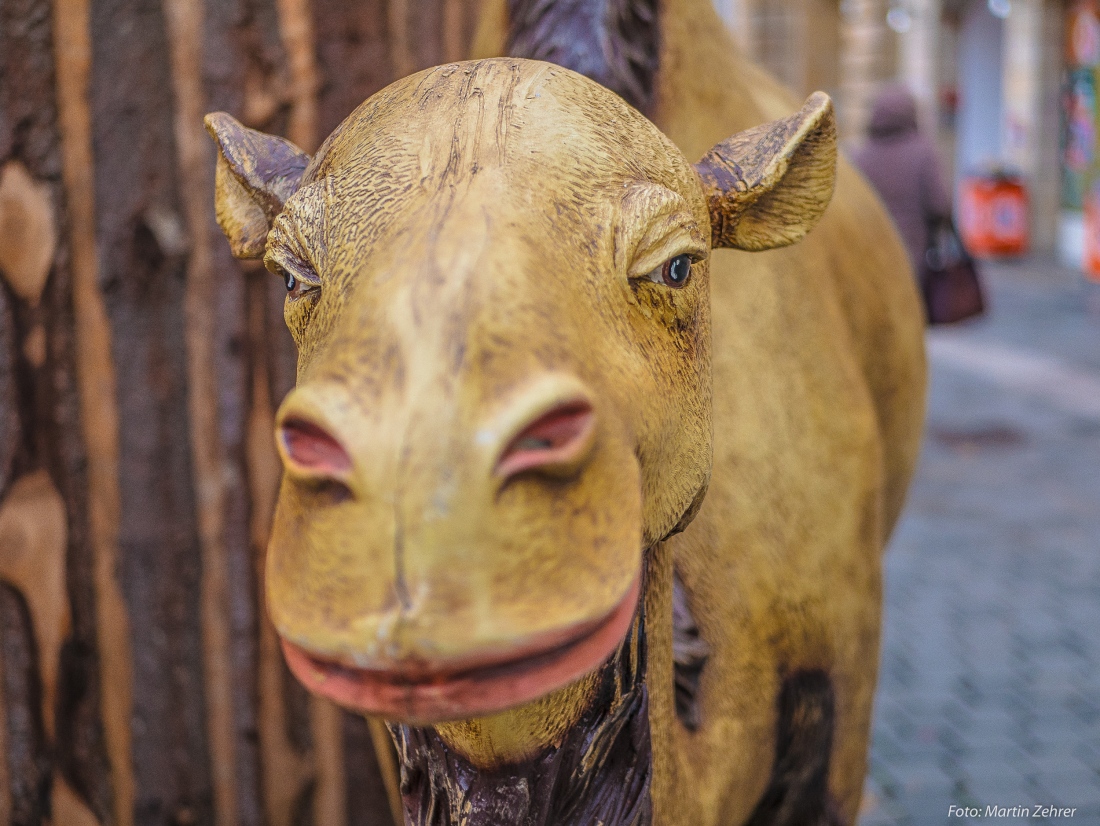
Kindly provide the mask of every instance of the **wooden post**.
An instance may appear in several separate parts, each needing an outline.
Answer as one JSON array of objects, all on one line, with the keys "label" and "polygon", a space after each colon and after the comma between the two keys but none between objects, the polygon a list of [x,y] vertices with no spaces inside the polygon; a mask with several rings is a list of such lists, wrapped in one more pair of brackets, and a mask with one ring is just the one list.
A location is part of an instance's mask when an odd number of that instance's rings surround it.
[{"label": "wooden post", "polygon": [[393,770],[389,754],[377,758],[367,723],[309,697],[286,670],[264,609],[261,577],[270,516],[281,471],[273,444],[273,412],[293,382],[295,353],[281,320],[283,286],[260,267],[234,262],[213,219],[213,154],[201,126],[202,113],[225,109],[253,127],[284,134],[310,151],[361,101],[401,74],[464,56],[474,27],[475,0],[11,0],[0,5],[0,615],[0,826],[141,826],[167,823],[218,826],[393,826],[383,770]]}]

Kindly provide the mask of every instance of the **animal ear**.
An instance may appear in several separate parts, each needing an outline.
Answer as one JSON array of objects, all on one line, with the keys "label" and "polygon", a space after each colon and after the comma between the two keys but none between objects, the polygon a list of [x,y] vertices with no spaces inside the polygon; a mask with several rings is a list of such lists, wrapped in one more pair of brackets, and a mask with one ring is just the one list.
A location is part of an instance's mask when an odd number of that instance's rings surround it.
[{"label": "animal ear", "polygon": [[759,251],[790,245],[804,237],[818,221],[831,199],[835,183],[837,152],[836,122],[832,102],[828,95],[817,91],[806,102],[800,111],[792,116],[741,132],[713,147],[695,167],[702,179],[711,217],[712,247]]},{"label": "animal ear", "polygon": [[226,112],[214,112],[204,118],[205,126],[219,149],[215,177],[215,204],[217,221],[228,239],[234,256],[241,258],[261,258],[264,253],[267,235],[273,221],[290,197],[299,187],[310,157],[289,141],[245,127]]}]

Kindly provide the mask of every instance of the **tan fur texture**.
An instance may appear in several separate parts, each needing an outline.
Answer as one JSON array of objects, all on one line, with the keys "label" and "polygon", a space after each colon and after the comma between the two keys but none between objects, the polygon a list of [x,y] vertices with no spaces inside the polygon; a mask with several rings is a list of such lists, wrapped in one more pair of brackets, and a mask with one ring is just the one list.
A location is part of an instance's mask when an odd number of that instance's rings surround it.
[{"label": "tan fur texture", "polygon": [[[523,640],[606,615],[626,591],[648,549],[646,605],[656,824],[740,824],[763,793],[774,758],[778,687],[786,674],[811,667],[828,673],[837,705],[829,790],[846,822],[858,808],[877,659],[881,550],[901,503],[916,453],[923,403],[921,317],[902,250],[874,197],[842,163],[836,201],[801,245],[772,253],[709,252],[716,181],[696,171],[670,141],[615,96],[563,68],[511,59],[441,67],[398,82],[366,102],[325,142],[275,221],[265,253],[270,266],[316,288],[287,301],[286,319],[300,347],[299,384],[278,415],[319,421],[346,445],[355,465],[341,492],[287,466],[269,558],[268,601],[279,632],[308,650],[364,668],[506,650]],[[657,122],[691,159],[737,132],[798,109],[781,90],[740,62],[696,0],[667,7]],[[720,240],[757,249],[789,243],[812,224],[781,205],[810,203],[833,184],[822,180],[819,152],[836,151],[827,138],[805,153],[802,139],[821,132],[796,126],[787,142],[735,141],[742,168],[774,169],[777,153],[790,165],[744,199],[727,190],[729,225],[766,196],[774,203],[743,240],[734,229]],[[518,426],[547,405],[580,393],[592,399],[599,429],[583,467],[567,479],[518,478],[503,486],[492,481],[493,462]],[[480,720],[440,727],[449,743],[480,765],[492,766],[536,752],[576,719],[587,697],[583,680],[537,702]],[[689,734],[672,709],[672,567],[680,576],[711,657],[702,675],[701,728]],[[675,290],[649,277],[679,253],[696,260],[688,286]],[[710,488],[694,522],[665,542],[697,502]],[[808,106],[801,122],[823,123],[821,105]]]},{"label": "tan fur texture", "polygon": [[[865,772],[871,708],[877,672],[881,592],[881,552],[900,512],[918,454],[924,414],[925,376],[922,316],[906,254],[885,210],[861,176],[841,158],[834,199],[818,227],[798,247],[761,254],[717,251],[711,256],[714,372],[714,468],[708,497],[697,519],[660,559],[681,573],[703,634],[716,648],[703,679],[703,728],[691,735],[676,723],[671,692],[655,696],[652,714],[655,742],[655,824],[743,823],[767,785],[774,749],[777,688],[785,672],[822,665],[834,680],[839,708],[828,786],[844,822],[855,822]],[[662,45],[655,122],[689,158],[700,157],[726,136],[786,115],[797,103],[791,92],[744,58],[707,0],[666,0],[661,6]],[[507,17],[504,0],[486,0],[474,49],[476,57],[502,53]],[[650,685],[672,684],[671,638],[660,645],[651,637]],[[650,594],[652,616],[671,612],[671,572]]]}]

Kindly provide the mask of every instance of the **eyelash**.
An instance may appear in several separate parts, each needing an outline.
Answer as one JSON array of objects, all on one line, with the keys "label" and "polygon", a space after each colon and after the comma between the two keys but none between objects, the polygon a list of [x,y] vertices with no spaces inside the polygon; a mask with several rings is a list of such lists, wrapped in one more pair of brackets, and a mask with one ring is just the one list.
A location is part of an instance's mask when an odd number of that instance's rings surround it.
[{"label": "eyelash", "polygon": [[307,276],[303,275],[307,269],[303,264],[296,272],[284,266],[276,260],[269,258],[265,260],[265,265],[268,270],[282,279],[287,290],[288,295],[293,301],[314,292],[319,292],[320,288],[319,278],[311,270]]},{"label": "eyelash", "polygon": [[[648,274],[648,279],[654,283],[663,284],[673,289],[682,289],[689,283],[692,273],[693,262],[690,255],[684,253],[669,259]],[[291,299],[296,300],[307,294],[320,290],[319,279],[311,272],[311,277],[301,278],[301,270],[297,274],[273,259],[269,258],[265,261],[265,265],[270,272],[281,277]],[[686,266],[688,270],[680,277],[676,279],[676,271],[681,270]]]}]

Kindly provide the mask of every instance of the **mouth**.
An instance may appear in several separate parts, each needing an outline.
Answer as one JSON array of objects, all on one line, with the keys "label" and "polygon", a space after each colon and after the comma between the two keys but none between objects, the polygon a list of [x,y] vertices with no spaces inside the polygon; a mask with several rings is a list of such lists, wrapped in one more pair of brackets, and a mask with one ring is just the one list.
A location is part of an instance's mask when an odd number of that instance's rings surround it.
[{"label": "mouth", "polygon": [[598,620],[553,633],[499,654],[468,657],[437,666],[421,661],[392,663],[382,667],[356,667],[316,655],[285,639],[280,639],[289,669],[308,690],[354,711],[412,723],[427,724],[487,715],[528,703],[572,682],[599,666],[613,654],[632,625],[640,592],[640,576],[635,578],[626,595],[609,614]]}]

